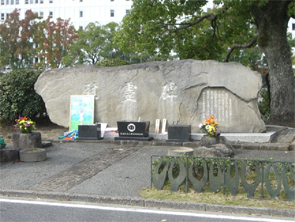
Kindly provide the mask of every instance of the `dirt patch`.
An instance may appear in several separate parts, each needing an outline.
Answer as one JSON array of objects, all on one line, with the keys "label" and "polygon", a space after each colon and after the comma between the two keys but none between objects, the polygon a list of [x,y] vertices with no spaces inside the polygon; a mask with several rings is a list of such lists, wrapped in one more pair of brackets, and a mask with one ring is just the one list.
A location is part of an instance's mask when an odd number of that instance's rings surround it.
[{"label": "dirt patch", "polygon": [[49,128],[51,127],[46,127],[38,128],[36,131],[40,132],[42,136],[42,140],[56,140],[59,138],[57,137],[63,136],[65,132],[68,132],[68,128],[61,127],[59,126],[55,126],[57,127]]},{"label": "dirt patch", "polygon": [[[58,125],[51,122],[42,122],[38,123],[37,121],[36,125],[36,129],[33,131],[38,132],[40,132],[42,137],[42,140],[57,140],[59,136],[63,136],[65,132],[67,132],[70,130],[69,129]],[[13,126],[8,126],[3,124],[1,125],[0,126],[0,136],[4,136],[2,137],[4,138],[6,143],[12,142],[11,141],[11,137],[12,133],[16,132],[16,131]]]},{"label": "dirt patch", "polygon": [[58,139],[59,136],[63,136],[65,132],[68,132],[69,130],[69,129],[55,124],[51,122],[49,123],[42,124],[42,123],[38,125],[37,123],[36,128],[38,129],[34,130],[40,132],[42,136],[42,140],[50,139],[48,140],[56,139],[54,140]]}]

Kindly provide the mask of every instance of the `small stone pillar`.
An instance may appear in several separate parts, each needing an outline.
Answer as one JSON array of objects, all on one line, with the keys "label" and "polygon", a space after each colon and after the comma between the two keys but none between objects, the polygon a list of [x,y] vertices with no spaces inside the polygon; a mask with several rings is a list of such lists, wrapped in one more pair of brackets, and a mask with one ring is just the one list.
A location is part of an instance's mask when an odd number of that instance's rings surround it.
[{"label": "small stone pillar", "polygon": [[28,149],[37,148],[42,148],[42,144],[41,133],[39,132],[33,132],[31,133],[26,133],[28,134],[22,133],[13,133],[12,140],[14,148]]}]

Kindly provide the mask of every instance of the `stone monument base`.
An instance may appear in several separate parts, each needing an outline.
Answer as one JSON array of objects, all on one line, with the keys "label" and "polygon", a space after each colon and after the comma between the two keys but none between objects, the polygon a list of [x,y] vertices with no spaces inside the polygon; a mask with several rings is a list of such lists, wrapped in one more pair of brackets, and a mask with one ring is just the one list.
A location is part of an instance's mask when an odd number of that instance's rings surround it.
[{"label": "stone monument base", "polygon": [[114,137],[114,138],[116,141],[121,140],[129,140],[144,141],[149,141],[153,140],[153,137]]}]

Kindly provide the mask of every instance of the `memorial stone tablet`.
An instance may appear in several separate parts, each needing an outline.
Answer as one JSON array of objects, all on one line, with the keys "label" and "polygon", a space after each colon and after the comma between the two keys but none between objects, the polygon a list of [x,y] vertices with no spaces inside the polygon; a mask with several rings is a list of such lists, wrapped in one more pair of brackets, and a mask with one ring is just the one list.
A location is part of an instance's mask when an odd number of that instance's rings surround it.
[{"label": "memorial stone tablet", "polygon": [[167,142],[189,142],[191,139],[191,126],[189,125],[170,125],[172,126],[168,126],[168,138]]},{"label": "memorial stone tablet", "polygon": [[151,140],[152,138],[153,137],[149,137],[149,127],[150,123],[149,121],[143,122],[139,122],[133,121],[135,122],[127,121],[117,121],[119,137],[115,137],[115,140]]},{"label": "memorial stone tablet", "polygon": [[78,125],[78,140],[97,140],[102,139],[101,136],[101,134],[100,125],[97,125],[93,124],[91,125]]}]

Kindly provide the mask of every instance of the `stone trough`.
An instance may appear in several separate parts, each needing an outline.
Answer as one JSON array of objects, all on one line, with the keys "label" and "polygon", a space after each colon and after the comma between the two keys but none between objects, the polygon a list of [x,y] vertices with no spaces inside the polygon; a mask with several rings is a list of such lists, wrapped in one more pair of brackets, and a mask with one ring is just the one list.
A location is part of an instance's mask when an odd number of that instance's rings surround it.
[{"label": "stone trough", "polygon": [[33,148],[31,149],[24,149],[19,151],[20,161],[25,162],[36,162],[43,161],[47,159],[46,150],[47,149],[37,148]]}]

